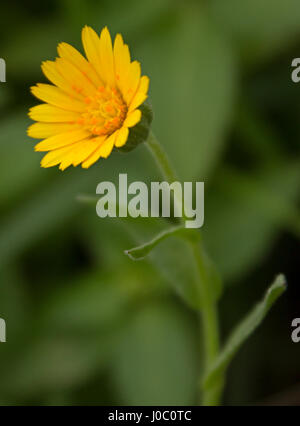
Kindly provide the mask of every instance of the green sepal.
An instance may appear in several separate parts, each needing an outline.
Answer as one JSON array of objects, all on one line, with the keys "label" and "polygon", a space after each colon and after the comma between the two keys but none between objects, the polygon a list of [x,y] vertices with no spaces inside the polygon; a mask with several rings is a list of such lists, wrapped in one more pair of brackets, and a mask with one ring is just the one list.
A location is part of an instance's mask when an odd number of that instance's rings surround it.
[{"label": "green sepal", "polygon": [[140,122],[135,126],[129,129],[129,134],[128,139],[125,145],[119,148],[114,148],[118,151],[126,153],[129,152],[135,148],[140,144],[147,141],[152,121],[153,115],[152,108],[148,102],[144,102],[139,108],[142,112],[142,116]]}]

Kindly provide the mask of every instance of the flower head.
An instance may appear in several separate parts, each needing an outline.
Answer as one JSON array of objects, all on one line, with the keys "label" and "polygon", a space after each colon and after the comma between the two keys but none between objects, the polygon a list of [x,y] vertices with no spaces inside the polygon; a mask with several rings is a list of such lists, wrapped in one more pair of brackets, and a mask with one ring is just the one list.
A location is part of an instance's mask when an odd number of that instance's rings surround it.
[{"label": "flower head", "polygon": [[32,93],[39,99],[45,102],[30,109],[29,116],[37,122],[28,128],[28,135],[33,138],[44,139],[35,146],[35,151],[50,151],[42,158],[41,167],[49,167],[57,165],[63,170],[71,165],[76,166],[81,164],[83,168],[88,168],[100,158],[107,158],[111,153],[114,147],[120,148],[126,144],[129,136],[129,131],[141,121],[142,113],[139,108],[146,99],[149,85],[149,80],[147,76],[141,76],[141,68],[139,62],[131,60],[128,46],[124,44],[121,34],[116,35],[113,46],[109,31],[105,26],[99,37],[93,29],[86,26],[82,32],[82,40],[86,58],[68,43],[61,43],[58,47],[58,58],[54,61],[47,61],[42,64],[42,69],[45,75],[53,85],[47,84],[38,84],[31,88]]}]

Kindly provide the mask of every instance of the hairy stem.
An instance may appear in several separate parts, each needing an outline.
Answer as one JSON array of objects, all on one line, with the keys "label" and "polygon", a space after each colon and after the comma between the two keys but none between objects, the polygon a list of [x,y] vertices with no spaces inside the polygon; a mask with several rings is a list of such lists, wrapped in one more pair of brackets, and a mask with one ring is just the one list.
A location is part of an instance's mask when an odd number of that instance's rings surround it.
[{"label": "hairy stem", "polygon": [[[205,373],[211,365],[218,354],[219,350],[219,329],[217,309],[216,303],[211,296],[209,285],[208,272],[204,260],[204,250],[198,243],[189,242],[192,250],[197,267],[199,279],[199,289],[201,301],[201,317],[203,330],[203,334],[205,357]],[[173,168],[166,153],[151,131],[146,145],[154,158],[162,174],[167,182],[171,183],[178,180]],[[223,386],[223,377],[213,388],[206,389],[202,394],[202,405],[219,405]]]}]

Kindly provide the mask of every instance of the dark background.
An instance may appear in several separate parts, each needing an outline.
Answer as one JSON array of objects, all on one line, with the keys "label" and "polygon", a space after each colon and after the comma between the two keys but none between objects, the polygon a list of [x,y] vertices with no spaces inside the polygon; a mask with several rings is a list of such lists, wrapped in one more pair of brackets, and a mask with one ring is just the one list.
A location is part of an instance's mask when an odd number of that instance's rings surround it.
[{"label": "dark background", "polygon": [[[178,279],[188,276],[191,266],[189,253],[176,245],[170,260],[166,259],[163,274],[154,259],[133,263],[122,252],[149,237],[156,225],[151,220],[131,223],[98,219],[94,205],[81,205],[75,198],[80,193],[95,194],[96,185],[102,180],[117,181],[118,173],[128,173],[129,179],[149,182],[160,177],[143,145],[129,155],[115,154],[86,171],[79,168],[63,171],[39,168],[40,155],[33,151],[34,142],[26,136],[28,108],[38,102],[30,95],[29,86],[45,81],[40,68],[40,61],[56,57],[56,44],[65,40],[81,50],[80,31],[85,24],[92,25],[97,32],[106,24],[112,33],[121,32],[131,48],[132,56],[141,61],[143,72],[151,77],[150,96],[155,115],[153,127],[169,154],[183,180],[205,180],[205,223],[203,231],[208,250],[225,279],[224,294],[220,304],[223,338],[262,295],[277,273],[286,273],[289,290],[274,307],[263,324],[242,348],[230,367],[224,401],[228,404],[300,404],[300,346],[291,341],[291,320],[300,316],[299,266],[300,209],[299,204],[300,160],[300,86],[291,81],[291,59],[300,56],[300,4],[298,0],[214,0],[210,1],[132,0],[99,0],[11,1],[1,4],[0,55],[7,62],[7,82],[0,85],[0,277],[0,316],[7,322],[7,343],[0,345],[0,404],[196,404],[202,359],[201,332],[197,314],[187,309],[173,291]],[[173,242],[165,242],[160,249],[162,254],[168,254]]]}]

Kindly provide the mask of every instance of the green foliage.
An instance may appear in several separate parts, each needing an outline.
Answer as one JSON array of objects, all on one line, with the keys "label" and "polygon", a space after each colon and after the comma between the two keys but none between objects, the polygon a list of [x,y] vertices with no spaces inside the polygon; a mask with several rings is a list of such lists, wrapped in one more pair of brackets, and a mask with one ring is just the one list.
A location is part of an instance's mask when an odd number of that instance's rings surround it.
[{"label": "green foliage", "polygon": [[[153,127],[178,170],[181,180],[205,180],[205,219],[203,241],[224,279],[225,293],[221,313],[222,329],[229,331],[272,274],[286,269],[289,282],[298,277],[298,260],[294,254],[299,246],[300,221],[299,202],[299,89],[289,79],[291,58],[300,56],[299,26],[300,6],[298,1],[221,0],[176,2],[171,0],[137,1],[56,0],[42,5],[37,1],[25,2],[16,8],[8,2],[1,6],[1,56],[7,61],[7,83],[0,85],[0,216],[0,317],[7,319],[8,341],[0,346],[0,404],[119,404],[193,404],[196,400],[196,378],[203,363],[202,348],[196,346],[201,337],[195,311],[188,315],[179,298],[173,296],[174,289],[192,307],[200,307],[191,248],[174,222],[158,220],[101,220],[96,215],[93,198],[90,206],[84,206],[76,200],[79,193],[95,194],[97,183],[107,180],[117,183],[119,173],[128,173],[129,180],[149,181],[161,179],[143,143],[129,155],[116,153],[88,170],[46,170],[39,167],[40,155],[33,151],[34,142],[26,136],[28,108],[38,102],[30,96],[29,87],[39,81],[45,81],[40,69],[40,61],[55,58],[57,43],[66,41],[81,49],[80,31],[88,23],[99,30],[106,24],[113,32],[121,32],[131,48],[132,57],[141,61],[143,73],[150,76],[150,98],[154,113]],[[270,322],[259,330],[264,345],[252,338],[253,348],[232,364],[233,368],[254,366],[243,370],[243,380],[230,380],[225,402],[256,401],[293,383],[299,368],[299,355],[294,345],[287,345],[289,309],[281,304],[270,316]],[[270,297],[283,289],[279,283],[234,332],[207,380],[224,370],[240,345],[266,313]],[[146,258],[137,263],[123,254],[130,247],[138,247],[128,253],[133,256]],[[217,277],[211,293],[218,299],[220,291]],[[266,353],[272,353],[272,362],[266,362]],[[261,382],[250,380],[259,373]]]},{"label": "green foliage", "polygon": [[197,383],[194,379],[197,375],[196,341],[191,329],[192,323],[185,313],[174,304],[162,299],[160,302],[151,301],[139,309],[135,317],[128,325],[120,337],[112,362],[112,376],[120,402],[132,405],[151,405],[162,404],[187,405],[195,403],[195,399]]},{"label": "green foliage", "polygon": [[116,149],[122,152],[129,152],[136,148],[140,144],[147,141],[149,134],[151,125],[153,118],[153,114],[152,109],[148,102],[144,102],[139,108],[142,113],[142,117],[140,122],[137,125],[130,129],[129,134],[128,140],[124,146]]},{"label": "green foliage", "polygon": [[151,96],[155,118],[153,125],[156,132],[174,163],[176,169],[183,180],[189,180],[197,177],[206,178],[210,175],[216,166],[226,141],[225,137],[231,117],[236,91],[237,79],[234,55],[230,45],[207,15],[205,9],[194,2],[188,2],[186,6],[172,11],[168,23],[170,27],[162,28],[156,37],[148,40],[143,55],[145,66],[151,77]]},{"label": "green foliage", "polygon": [[239,48],[243,57],[247,62],[252,64],[261,61],[268,60],[277,54],[281,52],[283,48],[293,42],[294,37],[300,36],[299,27],[300,12],[298,0],[287,0],[283,2],[280,0],[245,0],[242,2],[238,0],[229,0],[225,2],[221,0],[212,0],[209,5],[212,13],[225,31],[233,38],[235,43]]},{"label": "green foliage", "polygon": [[217,377],[223,375],[232,359],[240,347],[262,322],[272,306],[284,291],[286,288],[285,276],[279,275],[269,289],[261,302],[255,306],[255,307],[236,328],[232,333],[221,352],[204,379],[204,388],[212,386]]},{"label": "green foliage", "polygon": [[133,260],[140,260],[147,256],[155,247],[165,239],[171,236],[181,236],[184,238],[195,240],[200,239],[200,235],[192,230],[187,229],[183,226],[179,226],[177,227],[173,227],[162,232],[158,235],[154,237],[151,241],[145,243],[138,247],[133,248],[125,251],[125,254],[129,256]]}]

